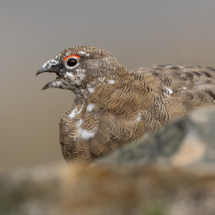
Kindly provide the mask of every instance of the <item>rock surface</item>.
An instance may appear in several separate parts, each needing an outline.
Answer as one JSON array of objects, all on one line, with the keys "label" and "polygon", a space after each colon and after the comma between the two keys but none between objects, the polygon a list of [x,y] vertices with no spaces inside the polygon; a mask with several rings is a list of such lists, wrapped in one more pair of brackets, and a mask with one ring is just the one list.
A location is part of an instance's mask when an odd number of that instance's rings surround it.
[{"label": "rock surface", "polygon": [[176,121],[170,124],[153,135],[147,137],[143,140],[139,140],[135,143],[127,145],[109,155],[98,160],[97,163],[101,163],[115,166],[118,165],[134,166],[150,164],[163,165],[169,165],[173,167],[186,167],[194,165],[196,166],[203,165],[215,165],[215,108],[207,108],[205,109],[198,109],[192,112],[187,116]]},{"label": "rock surface", "polygon": [[69,167],[65,164],[59,164],[47,165],[43,167],[25,168],[6,173],[0,174],[0,215],[65,215],[69,214],[80,215],[144,215],[187,215],[194,214],[215,215],[215,108],[197,109],[187,116],[176,121],[154,134],[130,144],[88,165],[71,163]]}]

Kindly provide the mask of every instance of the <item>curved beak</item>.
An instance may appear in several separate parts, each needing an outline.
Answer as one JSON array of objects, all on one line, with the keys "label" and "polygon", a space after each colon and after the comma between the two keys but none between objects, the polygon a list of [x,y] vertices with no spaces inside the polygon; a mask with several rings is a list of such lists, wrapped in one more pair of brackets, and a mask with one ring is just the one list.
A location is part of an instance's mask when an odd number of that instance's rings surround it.
[{"label": "curved beak", "polygon": [[[63,70],[63,66],[60,59],[60,54],[58,55],[54,58],[48,61],[36,72],[36,76],[37,76],[42,73],[48,72],[49,73],[54,73],[59,77],[57,78],[62,78]],[[55,85],[56,80],[53,81],[48,83],[41,89],[44,90],[54,86],[56,87],[56,83]]]},{"label": "curved beak", "polygon": [[[60,79],[61,76],[58,71],[54,71],[56,70],[54,69],[58,70],[56,69],[58,68],[53,68],[53,67],[49,69],[44,67],[43,67],[36,72],[36,76],[37,76],[42,73],[48,72],[49,73],[55,73]],[[49,82],[40,90],[44,90],[49,88],[52,87],[54,81],[55,83],[56,80]]]},{"label": "curved beak", "polygon": [[48,71],[50,70],[43,67],[36,72],[36,76],[37,76],[42,73],[49,72],[55,72],[53,71]]},{"label": "curved beak", "polygon": [[59,69],[61,64],[59,63],[61,62],[60,59],[60,54],[58,55],[54,58],[48,61],[44,64],[43,65],[40,70],[37,71],[36,76],[42,73],[49,72],[51,72],[49,73],[53,72],[57,74],[59,74]]}]

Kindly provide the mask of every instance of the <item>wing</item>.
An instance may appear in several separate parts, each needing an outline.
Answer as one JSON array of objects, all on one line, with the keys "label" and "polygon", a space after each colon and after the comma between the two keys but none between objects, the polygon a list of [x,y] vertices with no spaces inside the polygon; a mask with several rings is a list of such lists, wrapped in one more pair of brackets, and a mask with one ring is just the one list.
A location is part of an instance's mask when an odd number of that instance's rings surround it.
[{"label": "wing", "polygon": [[[142,68],[132,71],[132,73],[137,74],[144,77],[145,81],[146,79],[145,84],[149,86],[153,90],[155,95],[159,96],[168,101],[172,103],[173,100],[178,102],[171,105],[172,109],[177,107],[176,105],[183,107],[184,111],[187,112],[197,107],[202,106],[214,105],[215,95],[215,71],[213,68],[200,66],[194,67],[182,67],[170,65],[162,65],[160,66],[155,66],[146,68]],[[138,80],[137,83],[138,86]]]},{"label": "wing", "polygon": [[183,116],[195,108],[202,106],[215,105],[215,71],[213,68],[200,66],[196,67],[181,67],[169,65],[162,65],[160,66],[154,66],[130,71],[128,75],[119,77],[117,79],[113,85],[105,86],[97,96],[98,105],[101,112],[99,128],[100,135],[97,140],[100,144],[104,141],[105,145],[116,147],[132,141],[144,135],[144,134],[153,132],[160,127],[168,123],[175,118]]}]

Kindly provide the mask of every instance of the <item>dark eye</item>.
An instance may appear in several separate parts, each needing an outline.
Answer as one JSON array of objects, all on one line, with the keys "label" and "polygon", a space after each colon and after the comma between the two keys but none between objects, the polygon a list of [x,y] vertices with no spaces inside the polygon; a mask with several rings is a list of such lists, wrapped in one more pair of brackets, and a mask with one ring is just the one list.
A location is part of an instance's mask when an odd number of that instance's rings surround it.
[{"label": "dark eye", "polygon": [[77,65],[78,61],[76,58],[69,58],[66,63],[68,63],[66,64],[70,67],[75,67],[73,66]]}]

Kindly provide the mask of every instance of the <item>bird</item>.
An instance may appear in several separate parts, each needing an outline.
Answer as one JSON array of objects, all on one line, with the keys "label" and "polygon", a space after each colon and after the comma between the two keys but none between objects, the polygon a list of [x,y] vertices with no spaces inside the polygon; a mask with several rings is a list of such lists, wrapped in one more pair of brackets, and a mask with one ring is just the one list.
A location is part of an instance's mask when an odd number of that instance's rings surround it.
[{"label": "bird", "polygon": [[66,161],[80,160],[81,161],[91,161],[109,153],[129,143],[154,132],[158,129],[174,120],[187,114],[192,110],[198,107],[215,105],[215,69],[204,66],[177,66],[169,64],[148,66],[132,70],[128,70],[122,63],[109,52],[92,46],[77,46],[68,48],[58,54],[52,59],[46,62],[36,74],[37,75],[47,72],[57,74],[56,79],[46,84],[42,89],[55,88],[70,90],[76,95],[73,104],[62,117],[59,124],[60,142],[63,156]]}]

